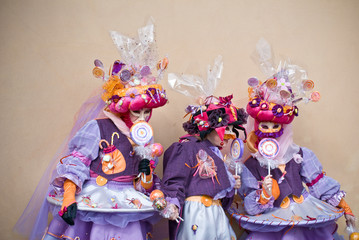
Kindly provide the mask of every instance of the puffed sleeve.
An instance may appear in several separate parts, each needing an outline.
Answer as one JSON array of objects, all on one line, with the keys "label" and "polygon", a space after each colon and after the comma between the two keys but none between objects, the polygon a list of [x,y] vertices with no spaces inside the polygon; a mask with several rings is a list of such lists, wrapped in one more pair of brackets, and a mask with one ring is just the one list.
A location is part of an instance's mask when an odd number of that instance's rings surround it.
[{"label": "puffed sleeve", "polygon": [[185,150],[183,144],[191,144],[189,143],[174,143],[166,150],[164,155],[163,162],[163,170],[162,189],[166,197],[166,200],[171,203],[176,204],[179,208],[184,205],[185,195],[185,188],[188,178],[190,178],[190,168],[184,164],[191,159],[189,156],[189,152]]},{"label": "puffed sleeve", "polygon": [[344,192],[340,190],[340,184],[335,180],[327,176],[323,173],[323,169],[321,164],[318,159],[312,151],[306,148],[302,148],[303,154],[302,168],[301,169],[300,174],[304,183],[308,186],[310,194],[315,197],[322,200],[327,202],[334,206],[337,206],[342,198],[346,195]]},{"label": "puffed sleeve", "polygon": [[245,165],[243,165],[242,170],[241,176],[242,184],[241,188],[239,190],[240,195],[245,197],[244,198],[244,207],[246,211],[249,215],[256,215],[264,212],[268,209],[274,208],[273,207],[274,199],[272,195],[270,199],[265,205],[264,205],[259,202],[261,191],[258,182],[251,172],[248,169]]},{"label": "puffed sleeve", "polygon": [[53,180],[52,184],[57,192],[62,192],[63,182],[68,179],[75,183],[77,187],[77,193],[81,191],[84,181],[90,179],[89,166],[91,161],[97,158],[99,149],[100,133],[99,127],[96,120],[91,120],[80,129],[69,143],[69,149],[70,155],[64,158],[58,163],[57,168],[57,177]]}]

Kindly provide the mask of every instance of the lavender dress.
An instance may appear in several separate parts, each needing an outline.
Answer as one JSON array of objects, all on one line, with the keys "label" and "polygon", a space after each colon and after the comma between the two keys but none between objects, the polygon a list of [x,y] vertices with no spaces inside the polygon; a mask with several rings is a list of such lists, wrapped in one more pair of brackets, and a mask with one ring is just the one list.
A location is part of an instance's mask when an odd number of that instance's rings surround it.
[{"label": "lavender dress", "polygon": [[[139,158],[134,154],[132,145],[124,134],[123,135],[109,118],[89,121],[75,136],[69,144],[71,155],[61,160],[57,167],[58,176],[52,183],[54,189],[47,198],[50,204],[54,218],[50,224],[44,239],[79,239],[83,240],[136,239],[148,239],[152,228],[150,223],[158,218],[147,195],[146,190],[137,185],[135,190],[133,181],[138,173]],[[78,210],[74,226],[68,225],[58,214],[62,204],[63,184],[66,179],[73,181],[77,185],[76,199]],[[115,167],[104,162],[104,154],[110,154],[118,160]],[[155,186],[159,186],[159,179],[154,176]]]},{"label": "lavender dress", "polygon": [[[200,141],[193,137],[189,137],[187,142],[172,144],[166,151],[164,155],[164,174],[162,182],[162,189],[166,196],[168,201],[176,204],[179,208],[184,221],[178,224],[174,221],[170,221],[170,239],[236,239],[235,235],[223,210],[230,206],[234,192],[233,188],[234,184],[234,177],[228,172],[218,148],[213,146],[208,140]],[[215,178],[205,178],[200,175],[197,155],[201,149],[213,160],[217,174]],[[217,200],[221,200],[221,205],[206,206],[200,202],[186,200],[186,198],[193,196],[203,196],[205,195]]]},{"label": "lavender dress", "polygon": [[[333,235],[336,230],[336,225],[335,220],[343,215],[343,211],[335,207],[346,194],[340,190],[340,184],[333,179],[323,174],[321,164],[313,152],[306,148],[301,148],[296,158],[289,161],[286,165],[286,175],[278,168],[270,171],[273,177],[279,183],[280,195],[276,201],[272,196],[266,205],[259,204],[260,192],[260,187],[259,182],[268,174],[268,170],[260,165],[258,161],[252,157],[247,160],[243,167],[241,193],[244,199],[244,207],[246,212],[239,212],[233,205],[229,212],[240,222],[241,226],[251,232],[246,239],[283,239],[287,240],[302,239],[314,240],[317,239],[333,239]],[[303,183],[305,183],[309,192],[303,187]]]}]

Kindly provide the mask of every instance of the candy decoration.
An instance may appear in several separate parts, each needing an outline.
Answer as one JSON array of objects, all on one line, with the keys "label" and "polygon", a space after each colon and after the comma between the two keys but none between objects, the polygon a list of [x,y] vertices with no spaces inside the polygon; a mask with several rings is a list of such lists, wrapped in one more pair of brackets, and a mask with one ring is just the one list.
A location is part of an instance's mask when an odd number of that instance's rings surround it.
[{"label": "candy decoration", "polygon": [[311,98],[310,97],[311,101],[316,102],[318,102],[320,100],[321,96],[319,92],[318,91],[314,91],[313,93],[312,91]]},{"label": "candy decoration", "polygon": [[152,73],[151,72],[151,71],[149,66],[143,66],[140,71],[141,76],[144,77]]},{"label": "candy decoration", "polygon": [[314,87],[314,82],[311,80],[305,80],[302,82],[303,88],[303,90],[308,91],[312,90]]},{"label": "candy decoration", "polygon": [[265,138],[261,140],[258,145],[258,149],[261,155],[265,157],[267,159],[268,163],[268,175],[270,175],[270,167],[271,169],[270,159],[273,159],[278,155],[280,147],[279,148],[279,144],[275,139],[269,138]]},{"label": "candy decoration", "polygon": [[153,143],[155,144],[152,144],[151,149],[152,153],[151,156],[154,157],[160,157],[163,153],[164,150],[161,144],[157,143]]},{"label": "candy decoration", "polygon": [[167,57],[164,58],[157,63],[157,68],[158,70],[162,70],[162,71],[166,69],[168,65],[169,62]]},{"label": "candy decoration", "polygon": [[259,85],[259,80],[257,78],[253,77],[251,78],[249,78],[248,81],[248,85],[252,87],[254,87]]},{"label": "candy decoration", "polygon": [[121,62],[118,60],[114,62],[112,70],[112,75],[114,75],[121,71],[122,68],[125,64]]},{"label": "candy decoration", "polygon": [[270,79],[266,81],[266,86],[271,89],[278,87],[277,86],[277,81],[274,79]]},{"label": "candy decoration", "polygon": [[244,146],[244,145],[242,140],[238,138],[235,139],[234,139],[231,145],[231,147],[230,151],[231,155],[234,160],[238,160],[243,156]]},{"label": "candy decoration", "polygon": [[358,232],[354,232],[350,234],[350,240],[359,240],[359,233]]},{"label": "candy decoration", "polygon": [[131,139],[137,144],[140,145],[144,145],[148,143],[152,139],[153,135],[153,130],[151,126],[146,122],[145,121],[141,121],[137,123],[136,123],[131,127],[130,132]]},{"label": "candy decoration", "polygon": [[97,59],[93,61],[95,62],[94,63],[96,67],[98,67],[103,68],[104,66],[102,62],[98,59]]},{"label": "candy decoration", "polygon": [[198,228],[198,225],[194,224],[193,226],[192,224],[192,229],[194,233],[195,235]]},{"label": "candy decoration", "polygon": [[150,200],[153,201],[158,198],[162,198],[164,197],[164,193],[160,190],[156,189],[152,191],[150,195]]},{"label": "candy decoration", "polygon": [[96,179],[96,181],[97,185],[102,186],[104,186],[107,182],[108,180],[105,178],[99,175]]},{"label": "candy decoration", "polygon": [[258,149],[261,155],[268,159],[272,159],[276,157],[278,154],[280,149],[279,144],[275,139],[271,138],[264,138],[259,142]]},{"label": "candy decoration", "polygon": [[105,73],[103,69],[101,67],[97,67],[97,65],[93,70],[92,72],[95,77],[98,78],[104,78]]},{"label": "candy decoration", "polygon": [[165,200],[163,192],[161,190],[155,189],[157,190],[153,190],[150,195],[150,199],[153,203],[153,208],[154,206],[157,210],[162,211],[167,205],[167,201]]},{"label": "candy decoration", "polygon": [[288,99],[291,95],[292,94],[288,91],[283,89],[281,90],[280,91],[280,96],[284,99]]},{"label": "candy decoration", "polygon": [[129,81],[130,80],[132,75],[130,71],[126,69],[122,71],[121,70],[120,77],[121,81],[125,82],[125,83]]}]

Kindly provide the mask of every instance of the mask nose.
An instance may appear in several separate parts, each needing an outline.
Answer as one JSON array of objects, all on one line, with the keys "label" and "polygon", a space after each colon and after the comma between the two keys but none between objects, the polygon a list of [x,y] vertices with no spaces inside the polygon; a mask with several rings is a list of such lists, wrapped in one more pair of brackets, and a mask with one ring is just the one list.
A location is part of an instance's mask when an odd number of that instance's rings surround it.
[{"label": "mask nose", "polygon": [[141,121],[145,121],[146,120],[145,117],[146,117],[145,114],[145,110],[141,110],[139,114],[138,119],[137,118],[136,122]]}]

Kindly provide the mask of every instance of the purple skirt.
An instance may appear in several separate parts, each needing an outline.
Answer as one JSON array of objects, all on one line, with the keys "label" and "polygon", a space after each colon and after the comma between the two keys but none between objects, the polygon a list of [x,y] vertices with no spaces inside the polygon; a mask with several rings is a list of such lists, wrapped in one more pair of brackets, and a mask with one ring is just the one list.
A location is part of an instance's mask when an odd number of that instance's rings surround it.
[{"label": "purple skirt", "polygon": [[62,202],[62,196],[54,194],[50,194],[48,198],[54,218],[49,225],[47,232],[48,235],[61,239],[101,240],[118,239],[146,239],[150,237],[153,224],[161,218],[152,207],[152,203],[147,196],[135,190],[132,183],[110,182],[103,186],[98,186],[95,180],[91,179],[85,183],[80,194],[75,195],[78,209],[74,227],[69,225],[58,215]]}]

